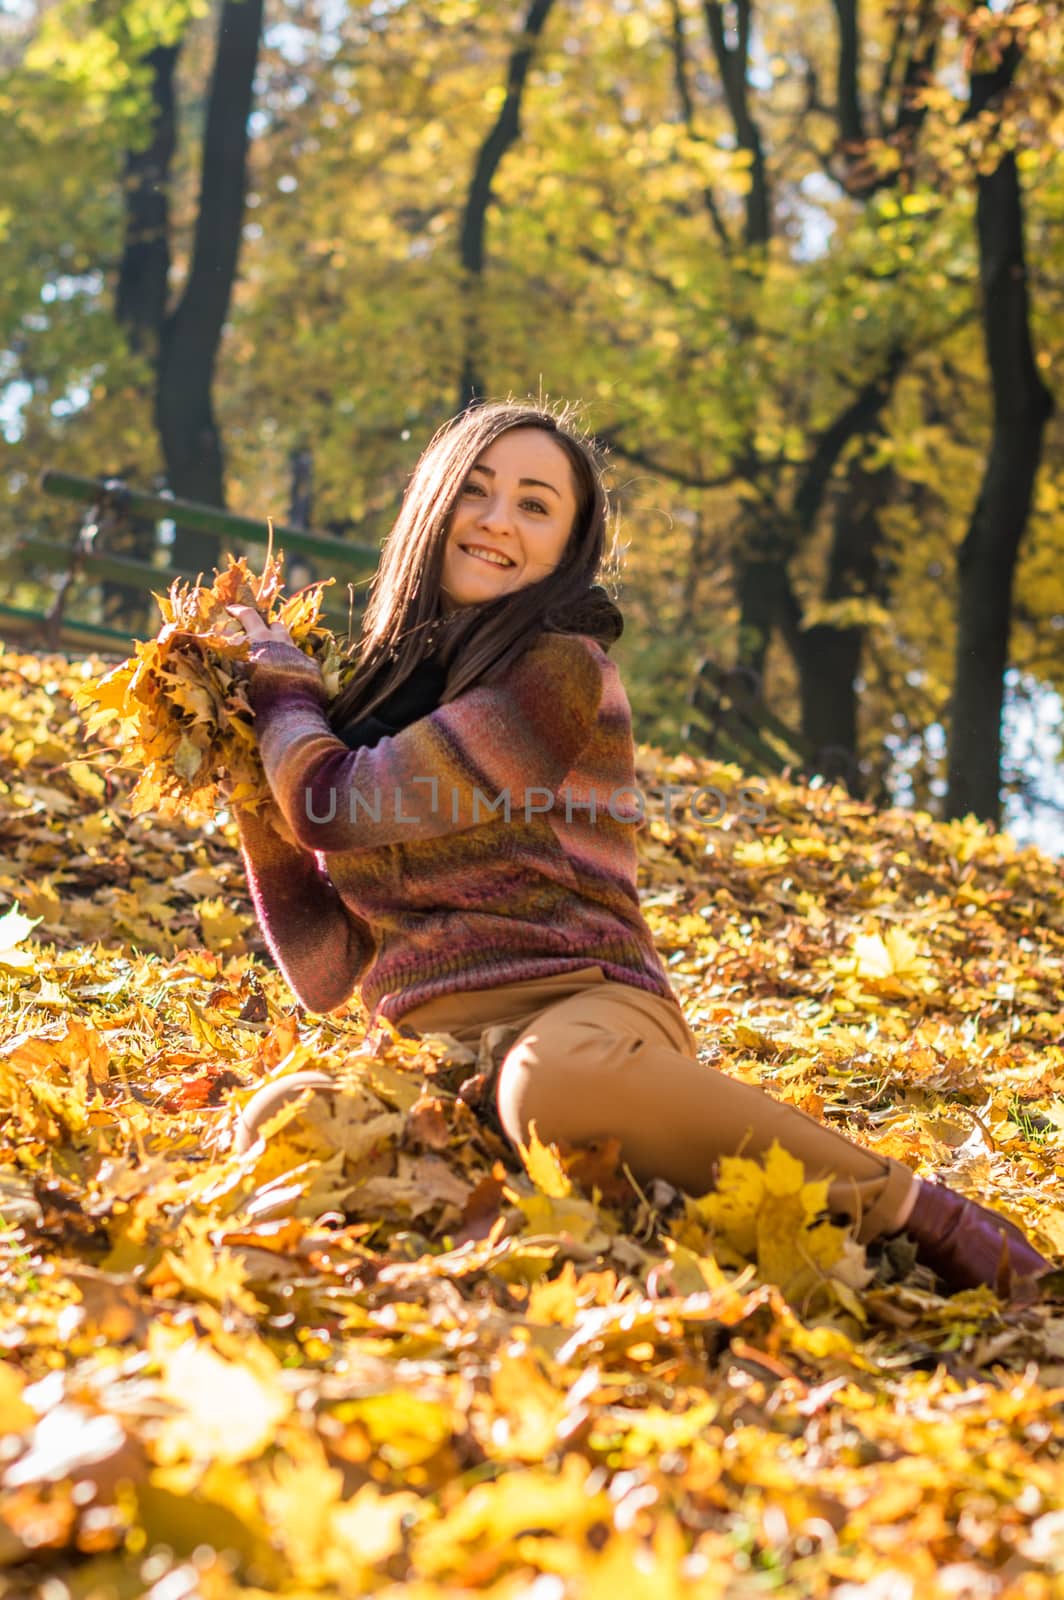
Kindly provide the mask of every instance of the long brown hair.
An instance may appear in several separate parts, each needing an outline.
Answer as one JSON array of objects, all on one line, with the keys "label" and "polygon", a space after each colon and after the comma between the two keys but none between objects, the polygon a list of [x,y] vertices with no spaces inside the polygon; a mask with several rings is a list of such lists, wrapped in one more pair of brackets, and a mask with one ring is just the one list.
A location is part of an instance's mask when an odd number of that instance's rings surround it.
[{"label": "long brown hair", "polygon": [[[432,650],[448,673],[441,703],[449,702],[475,683],[499,677],[543,631],[589,633],[607,649],[623,632],[623,615],[597,580],[605,557],[612,577],[616,558],[616,533],[607,554],[606,537],[610,513],[601,457],[593,442],[576,430],[570,406],[553,411],[521,402],[484,403],[453,418],[437,432],[417,462],[373,580],[349,677],[326,713],[335,733],[372,713]],[[556,568],[539,580],[493,600],[460,607],[444,618],[441,608],[442,570],[451,514],[470,471],[482,452],[506,431],[535,427],[550,433],[569,456],[578,507],[567,546]]]}]

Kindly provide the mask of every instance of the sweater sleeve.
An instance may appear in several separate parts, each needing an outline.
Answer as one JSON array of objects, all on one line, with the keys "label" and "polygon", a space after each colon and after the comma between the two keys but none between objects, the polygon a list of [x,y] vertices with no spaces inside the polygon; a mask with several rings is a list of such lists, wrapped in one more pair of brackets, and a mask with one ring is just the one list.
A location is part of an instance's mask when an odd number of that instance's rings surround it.
[{"label": "sweater sleeve", "polygon": [[248,698],[254,712],[260,752],[272,792],[294,838],[310,851],[349,852],[426,841],[518,813],[523,817],[550,810],[564,780],[594,731],[604,687],[597,645],[579,635],[543,634],[498,682],[479,685],[370,748],[351,750],[335,736],[325,716],[326,693],[319,666],[292,645],[266,640],[252,647]]},{"label": "sweater sleeve", "polygon": [[296,997],[309,1010],[320,1013],[334,1009],[348,999],[375,955],[375,943],[370,926],[347,908],[313,854],[284,840],[270,823],[267,816],[238,811],[236,817],[243,861],[256,915],[269,951]]}]

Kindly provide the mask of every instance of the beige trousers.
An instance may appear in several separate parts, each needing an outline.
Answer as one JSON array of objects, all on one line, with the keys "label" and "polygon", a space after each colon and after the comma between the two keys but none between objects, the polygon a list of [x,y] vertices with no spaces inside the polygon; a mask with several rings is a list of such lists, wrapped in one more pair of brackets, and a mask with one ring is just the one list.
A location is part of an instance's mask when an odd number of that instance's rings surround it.
[{"label": "beige trousers", "polygon": [[600,1136],[618,1136],[623,1157],[641,1183],[658,1176],[696,1196],[715,1187],[714,1163],[723,1155],[758,1157],[776,1140],[804,1164],[808,1180],[831,1179],[827,1210],[851,1219],[861,1244],[896,1230],[917,1179],[909,1168],[892,1158],[876,1155],[796,1108],[697,1060],[697,1043],[676,1000],[608,979],[597,965],[566,974],[441,997],[403,1013],[397,1026],[417,1033],[446,1032],[475,1047],[485,1028],[506,1025],[494,1089],[498,1120],[510,1143],[527,1143],[530,1121],[544,1141],[564,1139],[574,1144]]}]

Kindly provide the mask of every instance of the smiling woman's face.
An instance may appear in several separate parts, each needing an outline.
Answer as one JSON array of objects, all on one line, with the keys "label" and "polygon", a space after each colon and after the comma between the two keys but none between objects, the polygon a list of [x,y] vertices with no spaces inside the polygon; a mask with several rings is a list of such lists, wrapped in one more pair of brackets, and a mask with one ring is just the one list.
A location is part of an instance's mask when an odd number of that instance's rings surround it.
[{"label": "smiling woman's face", "polygon": [[[565,550],[576,516],[576,495],[568,455],[549,433],[539,428],[515,428],[495,439],[480,455],[461,491],[450,521],[442,575],[442,608],[445,614],[460,606],[491,600],[543,578],[558,565]],[[491,560],[490,551],[507,560]]]}]

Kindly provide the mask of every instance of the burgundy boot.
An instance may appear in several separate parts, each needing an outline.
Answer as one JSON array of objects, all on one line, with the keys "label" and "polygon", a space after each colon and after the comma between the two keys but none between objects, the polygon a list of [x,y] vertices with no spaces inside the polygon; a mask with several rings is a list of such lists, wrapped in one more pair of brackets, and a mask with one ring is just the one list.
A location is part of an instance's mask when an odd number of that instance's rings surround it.
[{"label": "burgundy boot", "polygon": [[[954,1291],[986,1284],[1004,1301],[1013,1297],[1014,1280],[1031,1280],[1052,1269],[1052,1263],[1042,1256],[1013,1222],[942,1184],[921,1180],[914,1206],[903,1227],[917,1245],[917,1261],[932,1268]],[[1022,1290],[1025,1298],[1038,1296],[1029,1281]]]}]

